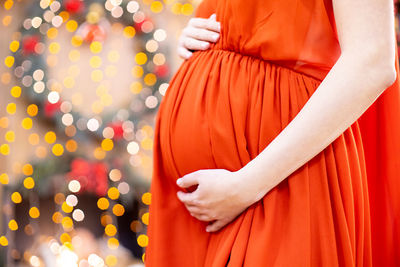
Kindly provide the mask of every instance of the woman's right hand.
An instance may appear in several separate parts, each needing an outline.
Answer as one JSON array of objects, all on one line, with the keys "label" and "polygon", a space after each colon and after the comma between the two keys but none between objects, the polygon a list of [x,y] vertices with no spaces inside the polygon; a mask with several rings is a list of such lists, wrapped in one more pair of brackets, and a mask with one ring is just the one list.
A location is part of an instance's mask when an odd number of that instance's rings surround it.
[{"label": "woman's right hand", "polygon": [[183,30],[178,42],[178,47],[177,49],[178,55],[184,59],[190,58],[195,50],[205,50],[209,48],[212,41],[214,43],[218,41],[221,27],[219,22],[216,21],[216,15],[212,14],[209,18],[191,18],[187,26]]}]

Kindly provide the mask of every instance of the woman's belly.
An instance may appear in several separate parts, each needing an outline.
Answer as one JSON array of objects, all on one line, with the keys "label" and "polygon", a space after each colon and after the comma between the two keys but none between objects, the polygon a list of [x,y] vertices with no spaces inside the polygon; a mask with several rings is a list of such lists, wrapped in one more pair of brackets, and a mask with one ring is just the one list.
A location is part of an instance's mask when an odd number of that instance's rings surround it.
[{"label": "woman's belly", "polygon": [[160,119],[160,143],[162,156],[165,160],[166,168],[173,178],[178,178],[185,174],[199,169],[216,168],[224,168],[232,171],[239,169],[261,152],[264,147],[285,127],[306,102],[320,81],[255,57],[241,55],[229,50],[210,50],[197,52],[188,60],[184,62],[171,80],[168,90],[161,104],[159,113]]}]

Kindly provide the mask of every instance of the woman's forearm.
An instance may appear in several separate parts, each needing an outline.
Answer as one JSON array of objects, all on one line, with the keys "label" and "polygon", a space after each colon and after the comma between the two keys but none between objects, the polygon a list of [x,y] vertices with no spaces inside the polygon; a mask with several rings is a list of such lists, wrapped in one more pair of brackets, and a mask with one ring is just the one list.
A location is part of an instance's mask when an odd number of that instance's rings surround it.
[{"label": "woman's forearm", "polygon": [[323,81],[298,114],[288,125],[259,155],[238,171],[239,178],[246,182],[246,188],[255,195],[251,204],[259,200],[275,186],[323,150],[353,124],[387,87],[393,84],[396,74],[393,63],[393,68],[387,64],[382,64],[379,58],[358,57],[350,54],[346,56],[342,54]]}]

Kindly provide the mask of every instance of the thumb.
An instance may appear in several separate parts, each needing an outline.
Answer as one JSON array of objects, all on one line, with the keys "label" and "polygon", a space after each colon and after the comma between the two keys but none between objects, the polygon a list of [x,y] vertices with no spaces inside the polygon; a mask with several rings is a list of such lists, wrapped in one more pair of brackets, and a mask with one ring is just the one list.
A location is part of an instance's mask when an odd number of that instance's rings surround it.
[{"label": "thumb", "polygon": [[198,180],[196,175],[192,174],[187,174],[180,178],[176,181],[177,185],[183,188],[185,188],[189,187],[193,185],[197,185],[198,184]]},{"label": "thumb", "polygon": [[216,20],[216,15],[214,12],[209,18],[209,19]]}]

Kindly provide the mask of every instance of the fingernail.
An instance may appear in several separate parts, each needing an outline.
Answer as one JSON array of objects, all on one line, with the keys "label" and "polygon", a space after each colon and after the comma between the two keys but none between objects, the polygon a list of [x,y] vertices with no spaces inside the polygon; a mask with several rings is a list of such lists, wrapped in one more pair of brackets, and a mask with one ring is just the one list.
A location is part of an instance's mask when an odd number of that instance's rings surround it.
[{"label": "fingernail", "polygon": [[179,180],[178,178],[176,182],[178,186],[179,185],[180,185],[182,181],[182,179],[180,177]]},{"label": "fingernail", "polygon": [[202,46],[204,48],[208,48],[209,44],[210,43],[203,43]]},{"label": "fingernail", "polygon": [[206,232],[210,232],[209,228],[206,228]]}]

